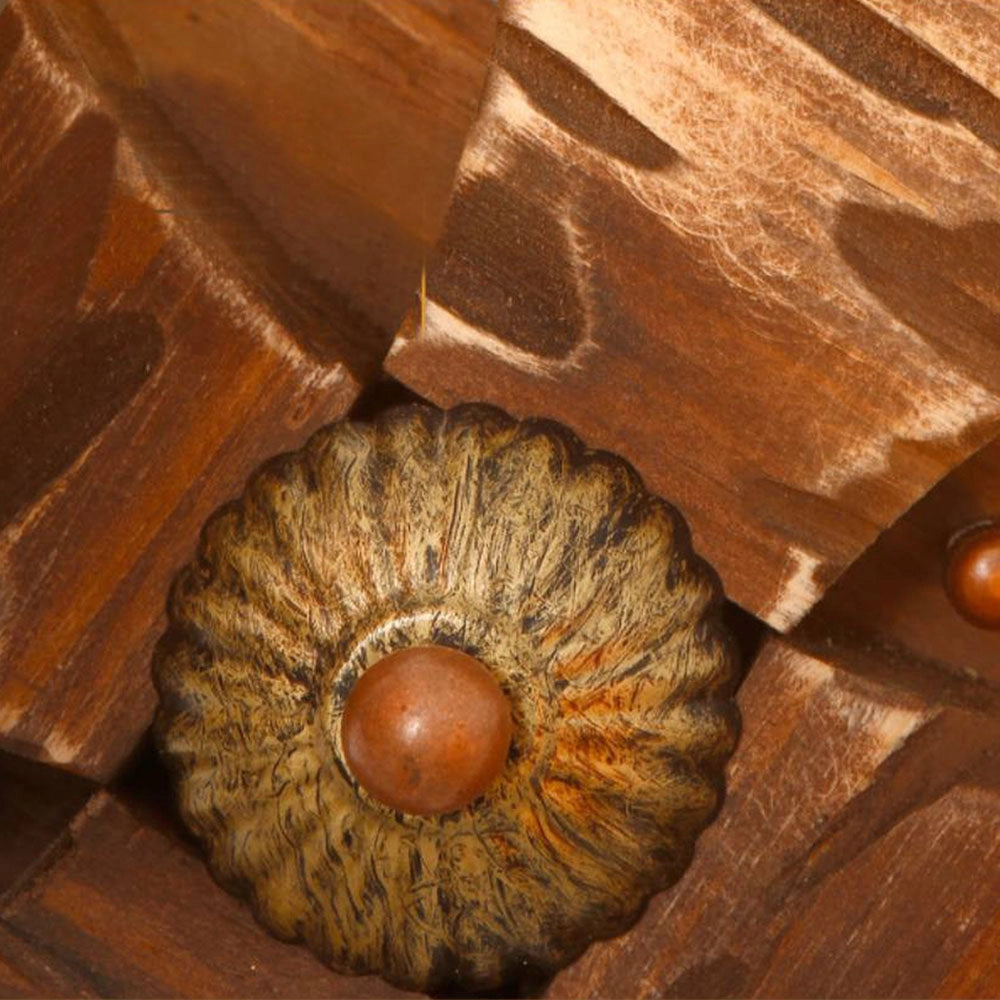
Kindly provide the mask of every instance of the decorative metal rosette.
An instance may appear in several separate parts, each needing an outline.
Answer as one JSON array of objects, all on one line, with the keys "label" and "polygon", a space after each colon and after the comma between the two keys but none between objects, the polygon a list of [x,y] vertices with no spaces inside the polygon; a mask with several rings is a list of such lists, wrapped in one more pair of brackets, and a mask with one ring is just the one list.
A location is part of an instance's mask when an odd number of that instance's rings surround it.
[{"label": "decorative metal rosette", "polygon": [[[275,459],[254,475],[241,499],[217,512],[204,528],[197,559],[177,578],[169,601],[170,625],[157,649],[153,668],[161,698],[157,737],[177,779],[182,815],[206,846],[217,879],[249,898],[259,919],[280,938],[301,940],[339,971],[380,974],[393,983],[416,989],[484,991],[546,976],[576,957],[593,939],[617,934],[633,923],[649,895],[672,883],[687,866],[696,837],[720,805],[723,767],[737,734],[731,646],[717,618],[718,586],[706,565],[692,554],[683,520],[667,503],[647,493],[627,462],[583,447],[571,433],[549,422],[517,422],[492,408],[474,406],[443,413],[414,405],[389,411],[371,423],[343,422],[318,431],[301,451]],[[424,816],[394,810],[369,794],[353,775],[343,752],[340,721],[354,684],[364,672],[396,650],[430,645],[455,647],[485,664],[510,702],[514,736],[500,776],[474,801],[452,813]]]}]

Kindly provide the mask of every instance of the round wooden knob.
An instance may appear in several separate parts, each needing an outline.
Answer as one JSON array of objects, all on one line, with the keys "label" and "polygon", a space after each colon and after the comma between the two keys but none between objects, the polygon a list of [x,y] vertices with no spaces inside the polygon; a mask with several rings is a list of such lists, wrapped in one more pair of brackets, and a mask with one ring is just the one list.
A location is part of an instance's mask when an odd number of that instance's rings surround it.
[{"label": "round wooden knob", "polygon": [[341,730],[345,760],[361,785],[375,798],[394,809],[410,814],[429,815],[456,811],[482,795],[498,776],[506,760],[512,732],[510,705],[495,679],[483,664],[463,652],[445,646],[424,646],[399,650],[376,663],[361,676],[346,701]]},{"label": "round wooden knob", "polygon": [[692,552],[682,519],[619,458],[589,450],[567,430],[475,406],[444,413],[412,405],[321,429],[301,450],[262,466],[240,500],[221,509],[204,528],[198,556],[170,590],[170,629],[157,647],[154,668],[161,700],[155,732],[178,780],[180,808],[189,826],[206,843],[219,882],[250,889],[261,921],[284,940],[299,938],[340,971],[381,973],[394,984],[432,994],[519,995],[581,954],[591,940],[623,931],[636,920],[649,896],[680,877],[697,836],[719,809],[723,766],[737,739],[734,650],[718,617],[719,582]]},{"label": "round wooden knob", "polygon": [[945,576],[946,590],[956,610],[971,623],[981,628],[1000,629],[1000,524],[991,524],[965,532],[953,542],[949,552]]}]

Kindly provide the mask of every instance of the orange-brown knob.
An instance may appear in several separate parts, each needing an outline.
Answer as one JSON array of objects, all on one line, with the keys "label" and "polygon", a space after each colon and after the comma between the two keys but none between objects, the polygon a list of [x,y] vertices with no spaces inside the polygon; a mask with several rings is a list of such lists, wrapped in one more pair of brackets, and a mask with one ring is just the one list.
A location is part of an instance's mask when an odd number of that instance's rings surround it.
[{"label": "orange-brown knob", "polygon": [[402,812],[425,815],[455,811],[481,795],[501,772],[507,757],[512,731],[510,704],[491,673],[480,661],[455,649],[441,646],[423,646],[399,650],[376,663],[361,676],[347,698],[341,732],[346,762],[362,787],[381,802]]},{"label": "orange-brown knob", "polygon": [[946,590],[956,610],[971,623],[981,628],[1000,629],[1000,525],[988,525],[965,533],[956,539],[949,552],[945,576]]}]

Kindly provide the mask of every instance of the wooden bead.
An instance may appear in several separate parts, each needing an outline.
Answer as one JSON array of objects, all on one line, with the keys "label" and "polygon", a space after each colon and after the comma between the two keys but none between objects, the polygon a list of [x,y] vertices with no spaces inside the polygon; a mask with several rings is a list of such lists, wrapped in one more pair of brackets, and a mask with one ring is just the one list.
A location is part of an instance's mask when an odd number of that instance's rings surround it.
[{"label": "wooden bead", "polygon": [[346,701],[341,731],[345,760],[359,782],[373,797],[394,809],[410,814],[427,815],[456,811],[483,794],[504,768],[513,728],[509,703],[490,671],[474,657],[445,646],[423,646],[399,650],[376,663],[361,676]]},{"label": "wooden bead", "polygon": [[1000,629],[1000,525],[992,524],[968,532],[958,537],[950,549],[945,576],[946,590],[956,610],[971,623],[981,628]]}]

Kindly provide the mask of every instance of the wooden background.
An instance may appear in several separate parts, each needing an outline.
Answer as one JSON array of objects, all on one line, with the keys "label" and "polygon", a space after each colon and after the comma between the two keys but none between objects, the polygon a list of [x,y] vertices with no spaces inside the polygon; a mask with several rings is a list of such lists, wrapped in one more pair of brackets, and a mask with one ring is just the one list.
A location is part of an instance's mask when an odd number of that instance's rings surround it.
[{"label": "wooden background", "polygon": [[[3,471],[0,585],[5,596],[0,635],[0,746],[105,780],[114,774],[150,721],[154,699],[147,669],[152,643],[162,629],[165,586],[185,559],[208,512],[235,493],[258,462],[303,440],[310,430],[342,414],[371,379],[417,282],[422,256],[440,221],[453,167],[482,77],[491,13],[482,7],[388,4],[320,5],[311,24],[296,21],[296,4],[125,4],[45,1],[13,4],[3,16],[0,161],[4,180],[0,210],[0,300],[9,333],[0,383],[0,467]],[[394,64],[411,67],[386,82],[375,73]],[[342,98],[340,106],[319,99],[327,91]]]},{"label": "wooden background", "polygon": [[657,491],[679,503],[734,600],[781,631],[793,626],[875,538],[945,473],[1000,430],[1000,268],[1000,105],[996,63],[986,53],[1000,45],[1000,18],[996,4],[866,4],[851,0],[727,0],[629,4],[612,17],[603,2],[518,0],[505,7],[483,103],[460,164],[455,192],[429,274],[425,329],[407,326],[390,351],[388,370],[436,403],[485,398],[521,413],[546,413],[566,421],[591,442],[626,455]]},{"label": "wooden background", "polygon": [[[546,988],[551,996],[1000,996],[1000,638],[962,623],[939,588],[942,550],[952,530],[996,513],[1000,502],[1000,272],[1000,68],[997,0],[672,0],[622,3],[460,0],[13,0],[0,15],[0,795],[0,993],[15,996],[394,996],[382,981],[338,978],[299,948],[272,940],[210,878],[173,812],[164,775],[144,738],[154,703],[147,665],[172,574],[190,557],[201,521],[268,455],[299,443],[319,423],[416,393],[439,404],[472,398],[567,422],[589,442],[623,453],[691,520],[696,545],[721,571],[749,669],[739,697],[745,722],[724,807],[686,876],[623,938],[598,944]],[[426,255],[428,299],[423,327],[414,296]]]}]

